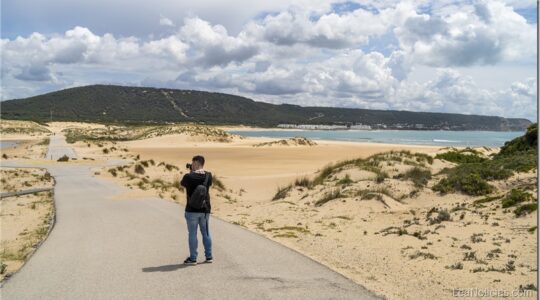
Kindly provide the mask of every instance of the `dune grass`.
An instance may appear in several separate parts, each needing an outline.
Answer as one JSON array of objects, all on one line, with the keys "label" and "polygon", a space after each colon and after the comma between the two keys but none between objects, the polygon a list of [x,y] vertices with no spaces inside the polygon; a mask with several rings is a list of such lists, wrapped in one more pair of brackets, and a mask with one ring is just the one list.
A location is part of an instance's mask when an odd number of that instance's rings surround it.
[{"label": "dune grass", "polygon": [[288,186],[278,187],[276,193],[272,199],[274,201],[286,198],[289,192],[292,188],[292,185],[286,185]]},{"label": "dune grass", "polygon": [[315,202],[315,206],[321,206],[330,201],[336,199],[346,197],[346,195],[342,194],[341,190],[339,189],[333,189],[328,192],[324,194],[324,196]]}]

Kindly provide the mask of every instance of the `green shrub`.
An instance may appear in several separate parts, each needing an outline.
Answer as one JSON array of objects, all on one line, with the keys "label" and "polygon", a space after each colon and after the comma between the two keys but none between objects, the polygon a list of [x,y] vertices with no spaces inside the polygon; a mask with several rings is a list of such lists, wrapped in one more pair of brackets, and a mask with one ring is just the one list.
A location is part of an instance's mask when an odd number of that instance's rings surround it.
[{"label": "green shrub", "polygon": [[531,194],[520,189],[513,189],[509,192],[508,192],[504,199],[502,199],[502,206],[503,208],[507,208],[523,202],[533,200],[533,196]]},{"label": "green shrub", "polygon": [[524,204],[518,207],[514,210],[515,215],[518,217],[531,213],[537,210],[538,204],[536,203],[527,203],[529,204]]},{"label": "green shrub", "polygon": [[486,166],[493,170],[499,170],[507,174],[511,174],[506,177],[512,176],[513,172],[527,172],[536,168],[537,166],[537,159],[536,150],[522,153],[518,153],[514,155],[504,156],[495,156],[492,160],[488,161],[490,163]]},{"label": "green shrub", "polygon": [[464,194],[477,196],[481,195],[485,195],[490,193],[495,189],[486,180],[482,179],[480,175],[472,173],[474,174],[468,174],[462,177],[458,176],[450,176],[446,178],[441,179],[437,184],[433,186],[432,190],[439,192],[443,194],[448,193],[459,191],[464,193]]},{"label": "green shrub", "polygon": [[138,163],[135,167],[134,171],[136,172],[134,173],[140,174],[141,174],[141,175],[145,173],[145,170],[143,166],[139,164]]},{"label": "green shrub", "polygon": [[437,159],[445,160],[450,162],[459,163],[457,164],[466,163],[480,163],[485,161],[488,159],[478,155],[475,153],[467,153],[471,151],[466,151],[462,150],[460,151],[451,151],[443,153],[438,154],[434,157]]},{"label": "green shrub", "polygon": [[538,147],[538,125],[539,124],[535,123],[528,126],[525,135],[516,138],[510,141],[506,142],[499,152],[496,156],[497,158],[507,156],[511,156],[525,152],[536,152]]},{"label": "green shrub", "polygon": [[[457,192],[461,192],[471,195],[483,195],[488,194],[495,189],[486,182],[490,180],[501,180],[509,178],[516,172],[527,172],[537,167],[537,124],[532,124],[525,135],[508,142],[502,147],[500,152],[491,159],[485,159],[480,162],[466,162],[462,161],[459,165],[453,168],[443,170],[442,173],[448,176],[440,180],[433,188],[434,191],[438,191],[442,193]],[[452,157],[461,157],[453,151]],[[468,156],[476,154],[463,154]]]},{"label": "green shrub", "polygon": [[482,198],[474,201],[473,204],[477,205],[494,201],[503,198],[503,195],[498,195],[496,196],[491,196]]},{"label": "green shrub", "polygon": [[451,221],[451,216],[449,212],[445,209],[441,210],[437,210],[437,216],[434,218],[428,218],[430,225],[439,224],[442,222],[447,221]]},{"label": "green shrub", "polygon": [[69,157],[66,155],[64,155],[57,160],[59,162],[65,162],[69,161]]},{"label": "green shrub", "polygon": [[414,153],[413,155],[415,156],[417,161],[421,163],[425,161],[426,162],[429,164],[433,164],[433,157],[430,156],[430,155],[422,153]]},{"label": "green shrub", "polygon": [[426,185],[431,177],[431,173],[429,170],[420,168],[418,167],[414,167],[406,172],[402,177],[403,179],[410,180],[413,182],[416,187],[421,187]]}]

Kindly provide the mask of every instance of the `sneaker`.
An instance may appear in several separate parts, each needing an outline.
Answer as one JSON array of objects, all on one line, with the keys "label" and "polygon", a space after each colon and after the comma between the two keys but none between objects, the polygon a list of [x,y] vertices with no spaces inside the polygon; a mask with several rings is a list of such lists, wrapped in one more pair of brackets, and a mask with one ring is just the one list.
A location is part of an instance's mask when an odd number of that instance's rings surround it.
[{"label": "sneaker", "polygon": [[187,257],[185,261],[184,259],[184,264],[194,265],[197,264],[196,260],[191,260],[188,256],[188,259]]},{"label": "sneaker", "polygon": [[204,262],[205,263],[212,263],[213,262],[213,258],[211,257],[207,258],[206,259]]}]

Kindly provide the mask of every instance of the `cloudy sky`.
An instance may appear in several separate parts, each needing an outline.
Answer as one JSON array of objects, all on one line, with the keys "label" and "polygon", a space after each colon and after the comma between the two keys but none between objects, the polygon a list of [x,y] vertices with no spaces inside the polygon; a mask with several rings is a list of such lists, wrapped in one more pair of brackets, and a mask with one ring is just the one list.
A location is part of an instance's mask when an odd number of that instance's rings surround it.
[{"label": "cloudy sky", "polygon": [[535,0],[399,1],[395,0],[377,1],[276,0],[268,1],[238,0],[225,1],[213,0],[184,1],[174,0],[100,0],[86,1],[64,0],[2,0],[1,23],[2,81],[0,95],[3,100],[30,96],[64,88],[99,83],[219,91],[246,96],[259,101],[316,106],[329,106],[467,113],[536,119],[537,109],[536,57],[537,21]]}]

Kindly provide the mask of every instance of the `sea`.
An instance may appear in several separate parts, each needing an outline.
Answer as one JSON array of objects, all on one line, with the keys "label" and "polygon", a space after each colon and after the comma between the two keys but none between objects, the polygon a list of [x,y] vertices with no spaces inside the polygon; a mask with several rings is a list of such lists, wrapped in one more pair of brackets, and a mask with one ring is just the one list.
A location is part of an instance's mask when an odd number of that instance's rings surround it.
[{"label": "sea", "polygon": [[4,149],[11,148],[15,147],[19,141],[13,140],[1,140],[0,143],[0,149]]},{"label": "sea", "polygon": [[249,137],[264,137],[279,138],[302,137],[308,138],[314,140],[325,140],[378,143],[424,145],[466,147],[498,147],[503,146],[505,142],[513,139],[524,134],[524,131],[499,132],[497,131],[443,131],[399,130],[278,130],[267,129],[269,130],[231,130],[230,133]]}]

